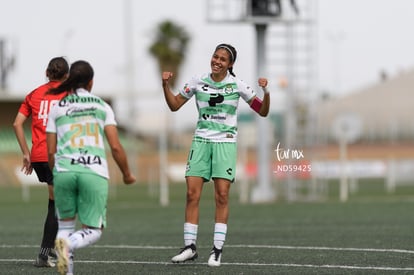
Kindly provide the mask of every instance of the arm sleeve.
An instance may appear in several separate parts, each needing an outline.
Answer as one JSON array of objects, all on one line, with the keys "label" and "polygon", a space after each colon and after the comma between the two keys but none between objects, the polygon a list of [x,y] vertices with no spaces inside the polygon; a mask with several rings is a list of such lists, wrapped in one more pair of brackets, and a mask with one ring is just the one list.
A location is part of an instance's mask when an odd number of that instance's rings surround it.
[{"label": "arm sleeve", "polygon": [[243,81],[242,80],[238,80],[237,83],[239,89],[239,93],[245,102],[248,102],[257,95],[255,91],[248,85]]},{"label": "arm sleeve", "polygon": [[30,99],[30,95],[27,95],[24,100],[20,106],[19,110],[17,111],[28,117],[32,114],[31,108],[29,103]]},{"label": "arm sleeve", "polygon": [[191,78],[189,82],[186,83],[182,89],[180,89],[179,93],[184,97],[188,99],[189,99],[193,96],[196,91],[197,80],[194,76],[193,78]]},{"label": "arm sleeve", "polygon": [[106,102],[105,105],[106,113],[105,126],[110,125],[114,125],[116,126],[117,124],[113,110]]},{"label": "arm sleeve", "polygon": [[55,104],[54,106],[52,106],[48,115],[48,119],[46,127],[46,133],[56,133],[56,121],[57,109],[58,109]]}]

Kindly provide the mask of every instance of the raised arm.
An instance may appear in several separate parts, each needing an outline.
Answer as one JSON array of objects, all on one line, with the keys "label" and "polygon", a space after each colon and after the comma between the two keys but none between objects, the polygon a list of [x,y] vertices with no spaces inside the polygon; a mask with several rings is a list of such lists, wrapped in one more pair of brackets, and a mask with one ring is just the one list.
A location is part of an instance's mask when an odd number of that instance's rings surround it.
[{"label": "raised arm", "polygon": [[169,81],[173,75],[173,73],[169,72],[163,72],[162,75],[162,85],[166,102],[170,110],[174,112],[180,109],[187,101],[187,99],[180,94],[174,95],[169,85]]},{"label": "raised arm", "polygon": [[264,94],[263,99],[261,100],[256,96],[253,98],[248,102],[251,108],[259,114],[260,116],[265,117],[268,115],[270,106],[270,96],[268,91],[266,87],[267,87],[268,82],[266,78],[259,78],[258,81],[258,85],[263,88]]}]

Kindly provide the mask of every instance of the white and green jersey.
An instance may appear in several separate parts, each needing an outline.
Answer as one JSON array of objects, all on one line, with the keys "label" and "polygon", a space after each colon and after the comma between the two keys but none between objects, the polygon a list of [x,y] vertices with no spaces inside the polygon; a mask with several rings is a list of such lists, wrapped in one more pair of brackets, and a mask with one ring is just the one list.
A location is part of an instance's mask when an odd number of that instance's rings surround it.
[{"label": "white and green jersey", "polygon": [[215,82],[211,79],[210,74],[205,74],[200,77],[193,77],[184,87],[179,93],[189,100],[194,94],[196,98],[196,103],[199,114],[197,125],[194,136],[194,140],[206,140],[214,142],[236,142],[237,136],[237,112],[239,99],[240,97],[247,102],[253,98],[257,94],[244,82],[228,73],[222,82]]},{"label": "white and green jersey", "polygon": [[53,106],[50,111],[46,131],[47,133],[57,133],[57,151],[55,155],[55,169],[59,172],[63,172],[67,171],[83,173],[94,173],[109,179],[108,167],[104,145],[104,127],[107,125],[116,125],[113,109],[103,100],[84,89],[78,89],[75,94],[69,95]]}]

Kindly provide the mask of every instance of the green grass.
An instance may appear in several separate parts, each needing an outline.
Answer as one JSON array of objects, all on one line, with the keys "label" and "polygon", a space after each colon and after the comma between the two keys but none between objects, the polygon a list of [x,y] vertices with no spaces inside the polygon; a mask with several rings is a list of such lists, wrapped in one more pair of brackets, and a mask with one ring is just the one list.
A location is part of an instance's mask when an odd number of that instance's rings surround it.
[{"label": "green grass", "polygon": [[[170,205],[166,207],[159,206],[157,195],[149,195],[148,186],[141,184],[112,188],[108,208],[108,226],[99,242],[93,246],[75,251],[75,274],[277,274],[414,274],[414,220],[413,216],[414,202],[414,187],[397,188],[397,192],[391,195],[385,193],[383,185],[374,180],[360,183],[358,192],[351,194],[349,202],[343,203],[338,201],[337,183],[329,183],[328,197],[319,202],[299,202],[291,203],[280,201],[269,204],[239,204],[236,189],[232,189],[228,233],[222,261],[223,265],[218,268],[209,268],[206,264],[212,241],[214,217],[213,185],[206,185],[201,203],[198,245],[199,259],[192,263],[175,265],[170,263],[170,259],[182,245],[185,185],[175,184],[170,187]],[[0,274],[56,274],[56,269],[38,269],[32,266],[41,238],[44,216],[46,212],[47,190],[45,186],[30,188],[30,202],[23,202],[20,187],[0,187]]]}]

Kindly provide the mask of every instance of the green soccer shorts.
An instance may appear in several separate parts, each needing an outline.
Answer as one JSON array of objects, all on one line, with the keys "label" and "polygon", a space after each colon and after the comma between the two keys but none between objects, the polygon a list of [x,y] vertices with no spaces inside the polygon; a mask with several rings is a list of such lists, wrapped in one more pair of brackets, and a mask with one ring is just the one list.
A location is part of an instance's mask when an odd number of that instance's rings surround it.
[{"label": "green soccer shorts", "polygon": [[228,180],[234,182],[236,172],[237,152],[237,144],[232,142],[210,142],[193,140],[188,156],[185,176],[195,176],[204,178],[204,181],[208,181],[212,178],[223,178]]},{"label": "green soccer shorts", "polygon": [[106,213],[108,193],[108,180],[104,177],[89,173],[60,172],[54,171],[54,189],[55,205],[58,219],[63,219],[77,217],[80,223],[89,227],[101,228],[106,226]]}]

